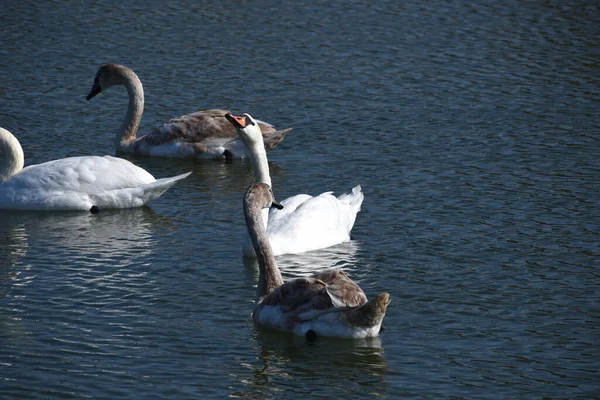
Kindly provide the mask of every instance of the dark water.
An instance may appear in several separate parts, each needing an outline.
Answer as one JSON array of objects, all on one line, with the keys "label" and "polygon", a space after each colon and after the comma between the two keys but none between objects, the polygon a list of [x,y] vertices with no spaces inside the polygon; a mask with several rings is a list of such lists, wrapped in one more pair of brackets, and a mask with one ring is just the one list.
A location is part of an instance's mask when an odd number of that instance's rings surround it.
[{"label": "dark water", "polygon": [[144,85],[147,103],[141,129],[144,133],[171,117],[205,108],[226,107],[295,130],[269,155],[275,189],[279,199],[298,193],[343,192],[360,183],[367,195],[350,243],[311,253],[277,258],[286,276],[299,276],[320,267],[339,266],[360,282],[369,296],[388,290],[393,298],[381,337],[367,341],[305,340],[258,330],[250,321],[257,266],[241,258],[244,230],[240,198],[252,179],[251,164],[129,158],[159,177],[190,171],[195,173],[146,208],[98,214],[0,212],[0,395],[4,398],[451,398],[594,398],[600,393],[599,303],[600,229],[600,13],[596,2],[517,1],[489,2],[312,2],[306,4],[259,1],[191,2],[40,2],[8,0],[0,16],[0,125],[14,133],[24,146],[27,165],[72,155],[114,154],[114,136],[126,111],[126,90],[117,87],[86,103],[85,98],[99,65],[115,61],[135,69]]}]

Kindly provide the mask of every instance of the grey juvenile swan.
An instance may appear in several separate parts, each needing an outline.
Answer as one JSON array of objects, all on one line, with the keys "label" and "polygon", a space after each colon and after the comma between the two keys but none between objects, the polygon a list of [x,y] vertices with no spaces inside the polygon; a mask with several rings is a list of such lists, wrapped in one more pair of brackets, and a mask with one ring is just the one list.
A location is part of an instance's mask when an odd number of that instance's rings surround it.
[{"label": "grey juvenile swan", "polygon": [[[229,158],[250,156],[248,150],[244,144],[239,138],[235,129],[225,118],[229,111],[220,109],[214,109],[199,111],[172,119],[145,136],[136,137],[144,107],[144,93],[142,84],[138,77],[130,68],[117,64],[106,64],[97,71],[92,88],[86,98],[90,100],[100,92],[116,85],[124,85],[128,91],[129,101],[127,113],[119,131],[116,136],[116,150],[150,156],[204,158],[225,157]],[[274,147],[284,138],[291,128],[278,131],[271,125],[265,122],[259,121],[260,128],[263,136],[265,149],[269,150]]]}]

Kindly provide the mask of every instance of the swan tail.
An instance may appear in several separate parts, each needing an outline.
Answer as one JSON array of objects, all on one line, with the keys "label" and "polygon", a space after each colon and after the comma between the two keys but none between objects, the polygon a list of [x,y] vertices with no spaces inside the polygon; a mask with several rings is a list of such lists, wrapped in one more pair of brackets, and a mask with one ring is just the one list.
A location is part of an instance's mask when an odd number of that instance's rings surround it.
[{"label": "swan tail", "polygon": [[359,184],[352,189],[351,193],[345,193],[339,196],[338,199],[341,202],[347,204],[359,211],[362,203],[364,199],[364,195],[362,189]]},{"label": "swan tail", "polygon": [[189,176],[191,172],[173,177],[159,179],[152,182],[134,187],[130,187],[107,191],[94,195],[90,195],[88,199],[90,204],[86,209],[92,211],[91,207],[96,207],[96,210],[101,210],[107,208],[129,208],[142,206],[156,199],[177,182]]},{"label": "swan tail", "polygon": [[283,130],[278,130],[274,132],[267,135],[263,135],[263,140],[265,148],[268,151],[275,147],[282,141],[289,131],[290,131],[294,128],[288,128]]},{"label": "swan tail", "polygon": [[347,321],[352,325],[356,326],[369,327],[377,326],[381,324],[385,315],[388,306],[391,300],[389,294],[384,292],[372,299],[362,305],[348,311],[346,314]]},{"label": "swan tail", "polygon": [[172,177],[158,179],[150,184],[142,185],[147,189],[162,189],[161,194],[172,186],[177,182],[189,176],[193,172],[190,172]]},{"label": "swan tail", "polygon": [[153,200],[159,197],[167,190],[179,181],[189,176],[192,172],[187,173],[171,177],[158,179],[154,182],[142,185],[140,188],[142,188],[145,194],[144,199],[144,204]]}]

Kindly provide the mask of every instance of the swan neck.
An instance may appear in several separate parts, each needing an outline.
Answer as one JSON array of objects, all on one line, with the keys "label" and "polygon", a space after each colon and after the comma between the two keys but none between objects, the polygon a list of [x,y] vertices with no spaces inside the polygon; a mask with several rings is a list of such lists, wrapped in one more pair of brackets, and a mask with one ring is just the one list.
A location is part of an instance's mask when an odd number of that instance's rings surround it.
[{"label": "swan neck", "polygon": [[142,116],[144,107],[144,92],[142,84],[136,74],[132,71],[127,71],[123,77],[123,84],[127,89],[129,98],[127,114],[116,137],[116,148],[123,151],[129,144],[135,140]]},{"label": "swan neck", "polygon": [[274,255],[268,239],[266,228],[263,222],[262,208],[245,203],[244,207],[244,211],[247,228],[256,254],[259,267],[259,278],[257,292],[257,301],[267,295],[272,291],[283,284],[283,279],[279,269],[275,261]]},{"label": "swan neck", "polygon": [[24,154],[21,146],[17,139],[11,133],[0,127],[0,152],[3,156],[0,160],[0,182],[2,182],[14,175],[23,169],[24,163]]},{"label": "swan neck", "polygon": [[266,151],[261,140],[260,145],[254,145],[251,151],[252,153],[252,161],[254,174],[256,183],[265,183],[272,187],[270,174],[267,156]]}]

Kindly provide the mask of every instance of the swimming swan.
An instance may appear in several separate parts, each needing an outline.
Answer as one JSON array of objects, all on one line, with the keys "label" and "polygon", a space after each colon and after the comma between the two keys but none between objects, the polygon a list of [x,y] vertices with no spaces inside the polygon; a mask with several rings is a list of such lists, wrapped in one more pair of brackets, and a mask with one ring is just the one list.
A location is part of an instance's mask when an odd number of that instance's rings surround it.
[{"label": "swimming swan", "polygon": [[65,158],[29,166],[24,169],[24,154],[18,139],[5,129],[0,128],[0,153],[4,156],[0,163],[0,208],[5,209],[32,210],[87,210],[95,212],[101,209],[114,208],[127,208],[141,206],[157,198],[176,182],[188,176],[191,172],[174,177],[155,180],[153,176],[143,169],[126,160],[109,156],[86,156]]},{"label": "swimming swan", "polygon": [[[124,66],[116,64],[108,64],[99,68],[95,77],[93,86],[86,98],[90,100],[100,92],[116,85],[124,85],[127,89],[129,96],[129,103],[127,113],[116,138],[116,150],[150,156],[175,157],[206,158],[223,157],[229,158],[238,157],[248,157],[248,152],[244,144],[239,139],[234,128],[224,118],[227,110],[215,109],[200,111],[172,119],[146,135],[136,138],[144,107],[144,93],[142,84],[137,75],[130,69]],[[259,121],[260,128],[263,136],[265,149],[269,150],[274,147],[284,138],[291,128],[278,131],[271,125],[265,122]]]},{"label": "swimming swan", "polygon": [[[275,255],[304,252],[332,246],[350,240],[350,234],[364,198],[359,184],[349,193],[336,197],[330,192],[326,192],[314,197],[307,194],[300,194],[286,199],[281,202],[283,210],[271,209],[263,212],[271,246]],[[227,113],[226,117],[236,128],[238,133],[250,151],[255,181],[265,183],[271,186],[271,181],[267,157],[262,144],[262,137],[256,121],[248,113],[238,117]],[[243,256],[255,257],[249,238],[243,246]]]},{"label": "swimming swan", "polygon": [[368,302],[362,289],[339,269],[328,269],[305,278],[298,278],[284,283],[267,236],[267,232],[263,222],[262,209],[272,206],[281,209],[281,205],[275,202],[270,186],[264,183],[253,183],[247,190],[244,197],[244,212],[247,229],[253,244],[259,266],[259,277],[256,302],[252,317],[256,324],[304,336],[311,341],[320,336],[326,336],[357,339],[378,336],[390,299],[389,293],[383,293]]}]

